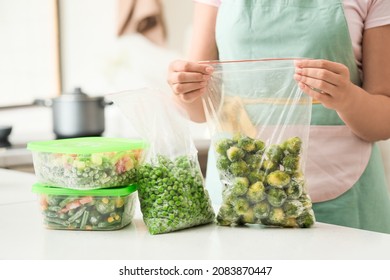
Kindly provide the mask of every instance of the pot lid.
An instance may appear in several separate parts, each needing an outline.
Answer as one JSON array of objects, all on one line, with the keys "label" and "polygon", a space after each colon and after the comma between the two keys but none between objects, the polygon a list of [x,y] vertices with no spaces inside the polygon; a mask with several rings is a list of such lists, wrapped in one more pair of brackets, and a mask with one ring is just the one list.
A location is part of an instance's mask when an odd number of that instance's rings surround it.
[{"label": "pot lid", "polygon": [[84,93],[80,87],[76,87],[72,92],[66,92],[57,98],[54,99],[57,100],[76,101],[88,101],[97,99],[101,99],[104,97],[89,97],[85,92]]}]

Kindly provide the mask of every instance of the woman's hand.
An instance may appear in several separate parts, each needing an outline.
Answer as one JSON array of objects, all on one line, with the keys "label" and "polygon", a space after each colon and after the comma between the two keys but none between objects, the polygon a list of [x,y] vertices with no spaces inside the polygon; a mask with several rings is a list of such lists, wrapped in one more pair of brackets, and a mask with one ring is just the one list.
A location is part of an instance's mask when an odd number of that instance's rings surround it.
[{"label": "woman's hand", "polygon": [[295,63],[296,69],[294,77],[302,91],[309,95],[321,103],[327,108],[336,110],[336,111],[341,112],[347,108],[352,102],[354,94],[352,94],[354,91],[356,86],[350,81],[350,75],[349,70],[345,65],[327,60],[316,60],[296,60]]},{"label": "woman's hand", "polygon": [[167,80],[174,93],[182,102],[187,103],[191,103],[198,99],[200,96],[206,92],[207,81],[208,81],[214,69],[211,66],[194,62],[179,60],[175,60],[170,64],[168,72],[168,76]]}]

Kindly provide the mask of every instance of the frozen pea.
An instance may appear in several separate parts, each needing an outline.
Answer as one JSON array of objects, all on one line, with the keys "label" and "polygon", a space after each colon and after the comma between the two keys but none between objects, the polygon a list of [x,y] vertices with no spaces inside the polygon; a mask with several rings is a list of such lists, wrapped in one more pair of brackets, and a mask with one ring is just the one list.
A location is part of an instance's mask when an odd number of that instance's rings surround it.
[{"label": "frozen pea", "polygon": [[[212,222],[215,217],[208,194],[203,185],[203,177],[199,180],[201,173],[198,161],[188,156],[179,156],[173,160],[161,155],[159,155],[149,163],[140,166],[138,174],[140,204],[144,219],[150,233],[155,234],[170,232]],[[204,203],[211,207],[203,207]]]}]

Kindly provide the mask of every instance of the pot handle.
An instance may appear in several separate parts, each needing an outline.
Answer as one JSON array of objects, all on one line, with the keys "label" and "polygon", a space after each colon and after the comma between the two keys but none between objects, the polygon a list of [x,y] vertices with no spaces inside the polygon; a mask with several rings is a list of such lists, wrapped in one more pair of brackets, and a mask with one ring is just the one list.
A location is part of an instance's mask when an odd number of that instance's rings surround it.
[{"label": "pot handle", "polygon": [[112,105],[114,103],[111,101],[102,100],[101,102],[101,106],[104,108],[106,106]]},{"label": "pot handle", "polygon": [[35,99],[33,103],[35,105],[49,107],[51,107],[53,103],[52,99]]}]

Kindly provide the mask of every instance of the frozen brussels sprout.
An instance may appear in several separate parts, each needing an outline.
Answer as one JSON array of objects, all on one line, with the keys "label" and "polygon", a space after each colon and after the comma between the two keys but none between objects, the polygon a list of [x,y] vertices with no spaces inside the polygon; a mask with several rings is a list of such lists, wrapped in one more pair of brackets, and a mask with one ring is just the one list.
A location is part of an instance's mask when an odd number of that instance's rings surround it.
[{"label": "frozen brussels sprout", "polygon": [[267,199],[270,204],[275,207],[279,207],[286,201],[287,197],[287,196],[285,192],[282,188],[278,188],[272,187],[268,190],[267,197]]},{"label": "frozen brussels sprout", "polygon": [[225,156],[222,156],[222,155],[217,158],[217,169],[221,171],[227,171],[230,165],[230,163],[229,159]]},{"label": "frozen brussels sprout", "polygon": [[251,152],[255,150],[256,148],[254,141],[255,140],[249,137],[245,136],[240,138],[239,139],[237,142],[237,146],[247,152]]},{"label": "frozen brussels sprout", "polygon": [[256,139],[254,141],[255,147],[255,151],[256,149],[257,153],[261,153],[263,152],[265,148],[265,144],[262,140]]},{"label": "frozen brussels sprout", "polygon": [[298,216],[296,220],[299,227],[303,228],[307,228],[312,226],[315,222],[315,218],[314,211],[311,209],[309,209],[303,213],[299,216]]},{"label": "frozen brussels sprout", "polygon": [[256,217],[254,214],[254,212],[253,208],[249,208],[245,213],[241,215],[240,223],[244,224],[247,223],[252,224],[256,223],[258,219]]},{"label": "frozen brussels sprout", "polygon": [[288,173],[293,173],[298,171],[299,169],[299,165],[300,159],[298,156],[289,154],[284,157],[282,161],[282,166],[284,167],[284,171]]},{"label": "frozen brussels sprout", "polygon": [[305,209],[313,208],[312,207],[312,202],[310,198],[307,194],[303,193],[299,198],[300,203],[301,202]]},{"label": "frozen brussels sprout", "polygon": [[229,204],[223,204],[219,209],[218,216],[217,214],[216,220],[217,224],[223,226],[228,226],[234,223],[238,218],[238,217],[235,211],[231,205]]},{"label": "frozen brussels sprout", "polygon": [[234,143],[238,143],[238,142],[241,138],[246,137],[246,136],[238,132],[237,132],[232,136],[232,140]]},{"label": "frozen brussels sprout", "polygon": [[249,202],[244,198],[238,198],[233,202],[233,206],[235,211],[238,215],[243,215],[249,210],[250,206]]},{"label": "frozen brussels sprout", "polygon": [[254,205],[253,208],[255,217],[259,219],[263,219],[268,217],[270,209],[272,208],[270,206],[265,200]]},{"label": "frozen brussels sprout", "polygon": [[283,150],[279,145],[275,144],[271,145],[270,145],[266,151],[266,154],[269,160],[270,160],[277,163],[280,162],[284,155]]},{"label": "frozen brussels sprout", "polygon": [[291,176],[292,180],[297,182],[298,183],[303,185],[305,181],[303,173],[300,171],[296,171],[298,172],[294,172]]},{"label": "frozen brussels sprout", "polygon": [[287,153],[291,153],[292,154],[297,155],[301,152],[302,144],[302,140],[298,137],[293,137],[288,139],[281,144],[281,146]]},{"label": "frozen brussels sprout", "polygon": [[260,181],[260,182],[264,182],[265,178],[265,172],[261,170],[256,170],[258,171],[253,171],[248,174],[248,178],[250,182],[250,183],[254,183]]},{"label": "frozen brussels sprout", "polygon": [[247,192],[247,196],[248,200],[252,203],[256,203],[261,201],[264,200],[266,195],[265,190],[264,184],[262,182],[258,181],[250,186]]},{"label": "frozen brussels sprout", "polygon": [[249,170],[248,166],[247,165],[244,160],[240,160],[238,161],[232,162],[229,168],[229,169],[233,176],[244,176],[248,174]]},{"label": "frozen brussels sprout", "polygon": [[235,179],[234,177],[233,187],[232,185],[231,191],[232,195],[239,196],[246,194],[248,190],[249,184],[249,180],[245,177],[236,177]]},{"label": "frozen brussels sprout", "polygon": [[269,223],[273,225],[279,225],[283,223],[286,217],[284,212],[282,208],[276,207],[278,208],[272,208],[270,211],[268,218]]},{"label": "frozen brussels sprout", "polygon": [[284,203],[283,208],[283,209],[287,217],[291,218],[296,218],[302,214],[304,212],[305,208],[301,202],[297,200],[288,200]]},{"label": "frozen brussels sprout", "polygon": [[293,180],[292,180],[285,189],[285,191],[289,199],[296,199],[300,198],[303,192],[303,185],[302,185],[297,182]]},{"label": "frozen brussels sprout", "polygon": [[263,160],[262,155],[260,154],[254,153],[256,154],[246,154],[244,158],[244,160],[247,164],[252,170],[258,170],[261,168]]},{"label": "frozen brussels sprout", "polygon": [[287,217],[286,218],[283,222],[283,227],[299,227],[299,225],[297,223],[296,218],[290,217],[291,218]]},{"label": "frozen brussels sprout", "polygon": [[279,165],[278,164],[278,163],[271,160],[264,160],[262,164],[262,167],[266,173],[269,173],[277,169]]},{"label": "frozen brussels sprout", "polygon": [[233,162],[243,159],[245,155],[245,152],[240,148],[235,146],[231,146],[226,152],[226,154],[229,160]]},{"label": "frozen brussels sprout", "polygon": [[289,184],[290,182],[290,176],[285,172],[277,170],[278,171],[274,171],[267,175],[266,180],[267,183],[271,186],[281,188]]},{"label": "frozen brussels sprout", "polygon": [[228,149],[233,145],[233,141],[230,139],[219,139],[215,144],[215,149],[218,154],[223,155],[225,156],[226,154]]}]

